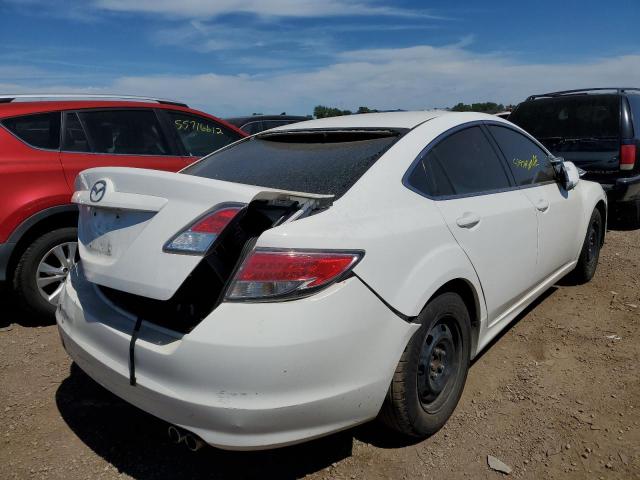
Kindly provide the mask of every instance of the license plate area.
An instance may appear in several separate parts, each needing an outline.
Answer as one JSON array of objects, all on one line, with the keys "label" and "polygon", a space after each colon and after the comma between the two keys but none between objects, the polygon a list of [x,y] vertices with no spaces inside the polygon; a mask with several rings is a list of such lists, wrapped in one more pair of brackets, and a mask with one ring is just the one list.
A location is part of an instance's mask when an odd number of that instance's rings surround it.
[{"label": "license plate area", "polygon": [[121,210],[91,207],[88,207],[88,238],[89,242],[85,246],[92,252],[106,256],[113,256],[113,244],[110,233],[121,228]]},{"label": "license plate area", "polygon": [[154,216],[155,212],[149,212],[89,206],[81,206],[79,230],[79,239],[87,254],[96,257],[106,257],[114,259],[118,258],[122,253],[126,251],[144,229],[150,219]]}]

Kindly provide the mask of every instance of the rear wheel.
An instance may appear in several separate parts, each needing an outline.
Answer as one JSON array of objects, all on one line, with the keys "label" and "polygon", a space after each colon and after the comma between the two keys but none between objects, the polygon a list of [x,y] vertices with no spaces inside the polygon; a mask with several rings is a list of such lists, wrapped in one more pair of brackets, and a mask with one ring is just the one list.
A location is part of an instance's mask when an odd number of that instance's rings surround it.
[{"label": "rear wheel", "polygon": [[425,308],[416,320],[421,326],[404,350],[391,384],[388,395],[379,418],[391,428],[405,435],[416,437],[424,437],[434,434],[444,425],[454,410],[462,393],[467,375],[470,357],[470,318],[465,303],[457,293],[447,292],[437,296]]},{"label": "rear wheel", "polygon": [[55,311],[60,293],[69,271],[78,260],[77,245],[77,228],[68,227],[55,230],[47,233],[36,239],[23,253],[16,267],[13,278],[13,285],[16,293],[24,309],[39,317],[52,317]]},{"label": "rear wheel", "polygon": [[581,284],[590,281],[594,275],[597,268],[601,246],[602,232],[604,227],[600,211],[596,207],[592,214],[577,265],[572,273],[573,280],[577,283]]}]

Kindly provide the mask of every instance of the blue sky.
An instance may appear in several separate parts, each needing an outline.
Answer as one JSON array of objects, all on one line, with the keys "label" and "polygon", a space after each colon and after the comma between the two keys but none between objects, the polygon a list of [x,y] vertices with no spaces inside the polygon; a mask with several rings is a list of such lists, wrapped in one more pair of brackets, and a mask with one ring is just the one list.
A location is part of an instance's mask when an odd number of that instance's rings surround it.
[{"label": "blue sky", "polygon": [[524,2],[508,1],[431,1],[323,0],[86,0],[82,1],[0,0],[0,92],[86,92],[155,95],[182,100],[220,116],[259,112],[308,114],[319,103],[353,109],[361,105],[383,109],[422,109],[475,101],[517,102],[529,94],[548,90],[603,85],[640,86],[640,2],[636,0]]}]

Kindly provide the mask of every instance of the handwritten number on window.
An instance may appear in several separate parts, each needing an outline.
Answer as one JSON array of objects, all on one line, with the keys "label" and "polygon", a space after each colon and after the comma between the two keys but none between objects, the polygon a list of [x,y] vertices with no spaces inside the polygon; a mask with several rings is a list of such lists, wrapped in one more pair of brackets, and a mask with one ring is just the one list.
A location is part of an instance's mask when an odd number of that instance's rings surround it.
[{"label": "handwritten number on window", "polygon": [[183,131],[187,132],[190,131],[194,132],[214,134],[218,135],[222,135],[223,133],[222,129],[218,127],[213,127],[210,125],[205,123],[197,122],[194,120],[184,120],[176,119],[174,123],[178,131]]}]

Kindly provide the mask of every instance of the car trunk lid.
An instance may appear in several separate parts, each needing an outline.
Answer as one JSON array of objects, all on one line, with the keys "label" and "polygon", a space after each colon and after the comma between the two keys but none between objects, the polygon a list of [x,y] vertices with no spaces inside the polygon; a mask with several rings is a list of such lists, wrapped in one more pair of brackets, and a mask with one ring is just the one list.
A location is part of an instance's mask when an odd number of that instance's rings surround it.
[{"label": "car trunk lid", "polygon": [[163,248],[167,241],[215,206],[231,202],[246,205],[258,203],[288,203],[307,209],[311,206],[330,204],[331,196],[277,190],[181,174],[133,168],[98,168],[81,172],[77,179],[73,202],[79,205],[79,250],[84,272],[88,280],[101,286],[156,300],[169,300],[202,260],[203,255],[189,255],[166,252]]}]

